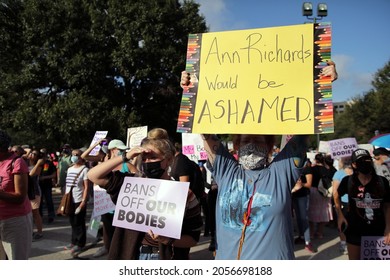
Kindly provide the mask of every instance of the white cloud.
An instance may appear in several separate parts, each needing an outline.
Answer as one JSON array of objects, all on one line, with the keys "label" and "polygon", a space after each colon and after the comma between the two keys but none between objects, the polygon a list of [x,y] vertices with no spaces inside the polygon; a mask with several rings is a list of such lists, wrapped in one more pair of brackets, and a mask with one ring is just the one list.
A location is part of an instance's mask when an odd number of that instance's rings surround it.
[{"label": "white cloud", "polygon": [[367,92],[372,88],[371,83],[373,77],[373,73],[364,72],[360,72],[356,70],[356,62],[354,58],[348,55],[342,54],[332,55],[332,59],[336,64],[337,70],[339,77],[338,81],[333,84],[334,92],[334,99],[337,101],[344,101],[351,98],[359,96]]},{"label": "white cloud", "polygon": [[224,0],[196,0],[195,2],[199,3],[200,5],[200,14],[202,14],[206,19],[206,21],[209,27],[210,27],[210,31],[215,31],[222,30],[224,25],[224,20],[227,16],[228,11]]}]

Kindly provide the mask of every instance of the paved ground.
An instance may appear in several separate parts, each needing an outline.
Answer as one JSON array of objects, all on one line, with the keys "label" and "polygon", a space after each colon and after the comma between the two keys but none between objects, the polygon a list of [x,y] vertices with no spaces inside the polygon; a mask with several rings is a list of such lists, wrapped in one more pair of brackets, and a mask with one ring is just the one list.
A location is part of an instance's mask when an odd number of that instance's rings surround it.
[{"label": "paved ground", "polygon": [[[73,259],[69,252],[62,249],[65,245],[69,244],[71,231],[67,217],[57,217],[53,223],[50,224],[44,223],[44,238],[38,241],[32,243],[32,251],[30,260],[64,260]],[[338,249],[338,244],[339,240],[337,230],[333,227],[325,227],[324,238],[313,240],[313,244],[318,248],[318,253],[311,253],[305,250],[303,244],[299,245],[296,245],[295,255],[297,260],[344,260],[348,259],[347,255],[341,254]],[[190,258],[196,260],[213,260],[213,254],[208,249],[210,238],[202,236],[200,242],[191,251]],[[87,241],[87,250],[80,254],[79,259],[95,259],[91,256],[104,244],[100,241],[95,245],[96,238],[89,235]],[[59,204],[60,195],[56,192],[54,195],[54,200],[55,206]],[[98,259],[102,260],[106,259],[106,255]],[[88,209],[92,209],[92,205],[89,205]],[[88,213],[88,220],[89,222],[90,211]],[[44,217],[44,222],[46,222],[46,217]]]}]

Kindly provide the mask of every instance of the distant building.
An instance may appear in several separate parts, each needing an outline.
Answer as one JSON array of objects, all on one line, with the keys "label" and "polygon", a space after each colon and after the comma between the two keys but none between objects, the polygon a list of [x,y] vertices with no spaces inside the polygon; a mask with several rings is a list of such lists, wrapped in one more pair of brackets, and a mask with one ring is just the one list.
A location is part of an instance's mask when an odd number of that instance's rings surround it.
[{"label": "distant building", "polygon": [[343,113],[345,111],[346,107],[352,105],[353,103],[353,101],[345,101],[341,102],[333,102],[333,106],[334,114]]}]

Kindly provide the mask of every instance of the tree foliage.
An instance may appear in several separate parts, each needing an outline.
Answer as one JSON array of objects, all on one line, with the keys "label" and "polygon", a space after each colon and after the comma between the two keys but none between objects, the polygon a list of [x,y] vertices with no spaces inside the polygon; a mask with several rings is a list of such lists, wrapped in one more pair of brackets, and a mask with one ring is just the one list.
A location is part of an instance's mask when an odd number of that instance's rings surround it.
[{"label": "tree foliage", "polygon": [[126,128],[141,125],[165,127],[171,134],[176,130],[177,116],[180,104],[181,90],[179,86],[180,74],[185,65],[187,38],[189,33],[202,33],[207,31],[204,18],[199,15],[199,5],[191,1],[147,1],[137,0],[131,1],[109,0],[0,0],[0,105],[3,117],[0,121],[0,127],[9,131],[16,143],[24,143],[55,148],[66,142],[76,147],[89,143],[96,130],[108,130],[111,137],[118,137],[125,140]]},{"label": "tree foliage", "polygon": [[335,118],[335,127],[336,129],[334,137],[335,139],[347,137],[355,137],[359,143],[366,143],[373,137],[376,130],[379,130],[381,134],[390,132],[390,110],[389,106],[390,102],[390,61],[388,61],[383,68],[377,71],[372,82],[372,89],[361,96],[354,99],[351,105],[347,107],[345,112]]}]

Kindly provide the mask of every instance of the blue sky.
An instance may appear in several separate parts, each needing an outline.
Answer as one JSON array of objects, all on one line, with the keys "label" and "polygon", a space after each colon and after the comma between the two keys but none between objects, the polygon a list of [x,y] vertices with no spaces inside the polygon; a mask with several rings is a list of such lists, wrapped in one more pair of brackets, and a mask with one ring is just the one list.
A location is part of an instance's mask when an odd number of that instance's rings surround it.
[{"label": "blue sky", "polygon": [[[386,64],[390,59],[390,0],[364,0],[360,1],[348,0],[326,0],[316,2],[312,1],[314,15],[316,15],[317,3],[324,3],[328,4],[328,16],[321,21],[332,22],[332,60],[336,61],[339,80],[333,84],[333,101],[336,102],[349,100],[354,97],[360,96],[372,88],[371,83],[374,74]],[[194,0],[201,5],[200,12],[205,18],[211,32],[280,26],[300,24],[308,21],[302,14],[302,4],[306,1],[286,0]]]}]

